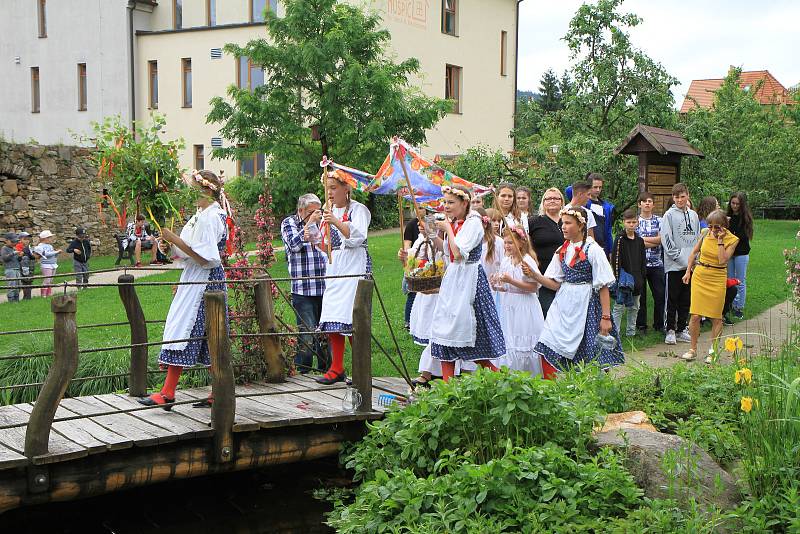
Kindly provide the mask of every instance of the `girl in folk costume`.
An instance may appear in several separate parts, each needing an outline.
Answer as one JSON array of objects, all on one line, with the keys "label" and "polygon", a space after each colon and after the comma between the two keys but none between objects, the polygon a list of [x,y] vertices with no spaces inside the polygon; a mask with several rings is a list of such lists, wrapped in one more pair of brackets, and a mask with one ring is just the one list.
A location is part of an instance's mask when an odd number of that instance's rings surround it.
[{"label": "girl in folk costume", "polygon": [[502,239],[501,234],[502,229],[504,225],[504,219],[499,210],[493,208],[489,208],[485,210],[488,217],[490,221],[492,228],[494,234]]},{"label": "girl in folk costume", "polygon": [[[499,271],[504,257],[503,239],[495,233],[494,225],[488,215],[488,211],[481,208],[475,210],[481,216],[481,220],[484,230],[483,245],[481,254],[480,263],[484,270],[487,280],[491,281],[492,277]],[[456,370],[456,374],[460,374],[461,371],[470,372],[477,370],[477,366],[474,362],[466,361],[460,364]],[[498,313],[498,319],[502,322],[501,310],[499,306],[499,293],[494,289],[490,282],[490,289],[492,293],[492,298]],[[499,365],[500,360],[491,360],[492,365]]]},{"label": "girl in folk costume", "polygon": [[431,350],[433,357],[441,361],[443,377],[446,382],[454,375],[456,361],[471,361],[493,370],[497,369],[489,360],[501,357],[506,352],[502,332],[486,274],[480,263],[480,258],[485,231],[479,213],[470,212],[471,194],[467,188],[460,186],[446,186],[441,189],[444,194],[444,209],[451,222],[437,221],[437,228],[446,236],[444,240],[437,239],[437,246],[443,249],[450,262],[443,278],[433,317],[431,337]]},{"label": "girl in folk costume", "polygon": [[523,263],[531,272],[540,273],[535,255],[531,248],[527,235],[522,228],[506,229],[504,238],[505,257],[500,270],[493,280],[500,292],[500,314],[507,353],[500,363],[512,370],[528,371],[532,374],[542,374],[541,359],[535,348],[544,324],[544,318],[537,294],[539,283],[523,272]]},{"label": "girl in folk costume", "polygon": [[[327,197],[332,207],[322,215],[321,233],[325,235],[330,231],[329,237],[332,250],[332,262],[328,265],[326,275],[332,277],[344,275],[370,275],[372,271],[372,263],[367,247],[367,235],[371,217],[369,210],[363,204],[351,199],[352,184],[345,175],[336,170],[327,174]],[[339,331],[352,332],[352,314],[358,280],[355,276],[350,278],[327,278],[318,330],[328,333],[332,356],[332,364],[326,374],[316,380],[322,384],[331,384],[346,380],[344,365],[345,337],[351,337],[350,333],[338,333]],[[319,246],[320,250],[327,251],[327,236]],[[318,222],[320,217],[319,211],[309,222]]]},{"label": "girl in folk costume", "polygon": [[616,328],[611,320],[611,305],[609,287],[615,280],[612,269],[603,250],[592,238],[587,236],[587,216],[585,208],[568,206],[561,211],[562,230],[566,241],[556,252],[543,276],[532,270],[528,274],[541,284],[557,292],[549,310],[546,321],[535,350],[542,356],[543,374],[545,378],[553,378],[557,371],[562,371],[576,364],[597,361],[603,368],[624,363],[624,357]]},{"label": "girl in folk costume", "polygon": [[[432,357],[429,342],[430,338],[433,312],[438,299],[438,293],[418,293],[412,306],[409,331],[415,344],[425,347],[420,357],[418,370],[419,376],[411,382],[415,386],[429,387],[429,383],[433,378],[442,376],[442,370],[440,362]],[[404,265],[410,256],[426,262],[435,261],[442,261],[442,255],[430,241],[426,241],[426,230],[424,222],[419,220],[420,234],[410,249],[398,251],[398,257]]]},{"label": "girl in folk costume", "polygon": [[501,183],[496,190],[494,201],[495,201],[494,208],[501,212],[503,219],[501,226],[501,235],[503,230],[507,227],[513,228],[521,225],[527,233],[528,229],[528,223],[527,218],[522,218],[517,204],[516,195],[516,189],[514,185],[509,183]]},{"label": "girl in folk costume", "polygon": [[[197,211],[183,228],[179,236],[166,228],[162,230],[162,238],[173,244],[174,257],[183,262],[184,267],[179,282],[208,282],[204,284],[179,285],[170,306],[163,333],[164,339],[173,340],[202,337],[206,336],[204,292],[211,290],[226,291],[224,270],[222,266],[222,260],[229,235],[228,228],[230,209],[224,193],[222,180],[212,172],[205,170],[199,171],[193,170],[187,180],[199,196],[196,202]],[[167,367],[166,379],[160,391],[138,401],[145,405],[164,405],[166,409],[170,409],[175,397],[175,391],[183,368],[198,365],[210,365],[208,345],[206,339],[163,344],[158,363]],[[202,406],[210,406],[211,399],[197,403]]]}]

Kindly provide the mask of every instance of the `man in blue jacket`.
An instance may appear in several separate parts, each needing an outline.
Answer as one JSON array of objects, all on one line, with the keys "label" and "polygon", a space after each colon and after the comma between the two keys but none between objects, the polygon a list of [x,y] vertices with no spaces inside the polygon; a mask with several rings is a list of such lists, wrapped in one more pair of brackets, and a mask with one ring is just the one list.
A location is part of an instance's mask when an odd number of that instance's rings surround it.
[{"label": "man in blue jacket", "polygon": [[[588,173],[586,177],[586,181],[591,183],[590,198],[586,208],[591,210],[596,222],[596,228],[594,228],[594,238],[597,243],[602,246],[607,256],[610,256],[613,245],[612,229],[614,205],[607,201],[599,199],[602,193],[604,178],[598,173]],[[571,201],[572,195],[572,186],[568,186],[565,191],[567,199]]]}]

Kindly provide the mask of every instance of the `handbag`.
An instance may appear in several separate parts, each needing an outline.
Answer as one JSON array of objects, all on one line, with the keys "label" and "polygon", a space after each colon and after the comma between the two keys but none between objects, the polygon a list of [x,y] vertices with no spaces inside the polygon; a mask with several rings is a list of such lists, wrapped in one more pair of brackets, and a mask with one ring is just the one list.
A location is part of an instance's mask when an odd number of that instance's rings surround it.
[{"label": "handbag", "polygon": [[633,293],[635,286],[635,280],[632,274],[620,267],[620,250],[622,247],[623,241],[619,237],[615,259],[615,270],[617,277],[615,281],[609,287],[610,294],[616,303],[627,306],[632,306]]}]

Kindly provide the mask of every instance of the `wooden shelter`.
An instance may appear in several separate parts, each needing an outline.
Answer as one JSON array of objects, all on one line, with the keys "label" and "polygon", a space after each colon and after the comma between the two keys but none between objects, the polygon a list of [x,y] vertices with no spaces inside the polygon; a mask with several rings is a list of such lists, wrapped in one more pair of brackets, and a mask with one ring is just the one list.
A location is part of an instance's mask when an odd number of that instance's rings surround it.
[{"label": "wooden shelter", "polygon": [[641,124],[637,124],[622,143],[614,150],[614,154],[624,154],[637,155],[639,159],[638,188],[640,192],[645,191],[652,192],[654,199],[654,212],[662,215],[671,197],[671,189],[674,184],[680,181],[680,165],[682,156],[697,156],[703,158],[704,154],[690,145],[682,135],[678,132]]}]

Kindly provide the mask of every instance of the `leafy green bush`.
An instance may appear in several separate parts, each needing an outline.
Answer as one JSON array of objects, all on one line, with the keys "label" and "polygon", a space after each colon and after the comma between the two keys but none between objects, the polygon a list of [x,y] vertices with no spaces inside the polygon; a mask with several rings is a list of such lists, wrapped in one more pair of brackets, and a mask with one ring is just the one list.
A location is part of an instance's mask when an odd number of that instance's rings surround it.
[{"label": "leafy green bush", "polygon": [[416,401],[402,410],[388,413],[385,419],[371,425],[370,432],[345,459],[347,466],[354,469],[357,478],[371,480],[378,470],[407,469],[422,477],[434,472],[440,457],[447,451],[457,451],[481,465],[504,455],[509,443],[513,447],[532,447],[552,443],[570,450],[584,451],[591,438],[591,432],[600,415],[600,407],[582,397],[564,395],[565,384],[531,377],[525,373],[491,372],[480,371],[470,376],[437,385],[429,392],[422,392]]},{"label": "leafy green bush", "polygon": [[[396,468],[389,471],[376,470],[373,478],[359,488],[354,503],[333,513],[329,518],[330,524],[340,532],[364,532],[395,531],[401,528],[406,531],[486,531],[491,527],[494,532],[531,532],[552,531],[559,526],[591,525],[598,518],[623,516],[640,505],[642,493],[622,464],[622,458],[608,450],[602,452],[596,457],[578,461],[570,457],[570,453],[557,445],[549,444],[525,449],[507,447],[501,456],[482,464],[472,463],[474,455],[449,453],[438,462],[436,473],[419,479],[411,468]],[[471,522],[480,528],[474,530],[468,526]]]},{"label": "leafy green bush", "polygon": [[[231,199],[248,208],[256,208],[258,205],[259,197],[264,191],[264,182],[266,178],[263,173],[259,173],[255,176],[236,176],[225,183],[225,190]],[[296,201],[296,195],[294,200]]]}]

